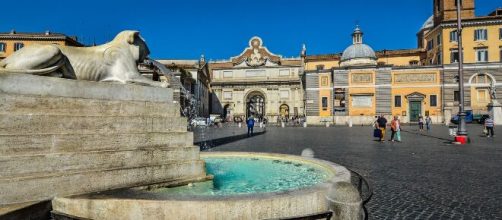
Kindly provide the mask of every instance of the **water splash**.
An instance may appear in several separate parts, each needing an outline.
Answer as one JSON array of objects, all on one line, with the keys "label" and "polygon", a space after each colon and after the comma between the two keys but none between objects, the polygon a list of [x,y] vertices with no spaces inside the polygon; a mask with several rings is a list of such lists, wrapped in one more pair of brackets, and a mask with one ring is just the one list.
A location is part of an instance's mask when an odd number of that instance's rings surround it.
[{"label": "water splash", "polygon": [[[147,59],[145,62],[146,65],[153,67],[161,74],[167,78],[171,88],[180,90],[180,95],[184,100],[188,100],[188,104],[185,105],[183,104],[180,105],[180,111],[183,116],[190,122],[198,116],[198,111],[200,104],[199,100],[196,99],[191,92],[184,87],[179,79],[175,76],[175,72],[169,69],[163,64],[155,60],[151,59]],[[189,129],[193,128],[189,124]]]}]

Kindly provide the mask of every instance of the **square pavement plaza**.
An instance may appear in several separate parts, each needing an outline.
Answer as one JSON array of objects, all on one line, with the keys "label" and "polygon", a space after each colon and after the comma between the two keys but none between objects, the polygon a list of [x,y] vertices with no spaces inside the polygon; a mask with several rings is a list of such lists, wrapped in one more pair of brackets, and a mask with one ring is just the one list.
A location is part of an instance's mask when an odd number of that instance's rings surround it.
[{"label": "square pavement plaza", "polygon": [[[285,127],[268,127],[266,133],[248,138],[244,138],[214,147],[209,151],[242,151],[282,153],[299,155],[304,148],[314,149],[315,157],[340,164],[361,174],[373,188],[374,193],[372,198],[366,206],[369,212],[369,219],[502,219],[502,127],[495,127],[495,138],[482,137],[482,126],[476,124],[468,125],[471,143],[467,145],[453,145],[448,142],[453,139],[448,135],[448,126],[433,126],[431,131],[420,132],[417,125],[403,125],[402,143],[392,142],[379,143],[372,138],[373,128],[369,126],[339,127]],[[245,134],[246,131],[244,127],[209,128],[205,135],[218,137]],[[389,131],[386,140],[390,139]]]}]

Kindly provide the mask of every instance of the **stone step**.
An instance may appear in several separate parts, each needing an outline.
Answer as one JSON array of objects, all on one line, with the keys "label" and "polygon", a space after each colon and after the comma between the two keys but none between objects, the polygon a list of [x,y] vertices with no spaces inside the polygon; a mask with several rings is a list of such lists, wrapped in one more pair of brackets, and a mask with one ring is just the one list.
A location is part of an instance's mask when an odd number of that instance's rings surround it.
[{"label": "stone step", "polygon": [[0,135],[29,134],[92,134],[99,133],[106,134],[129,133],[154,132],[182,132],[187,130],[187,123],[186,118],[178,117],[162,117],[158,116],[138,117],[134,116],[128,117],[98,116],[79,116],[57,115],[9,115],[4,113],[0,115]]},{"label": "stone step", "polygon": [[27,95],[16,95],[0,93],[0,112],[7,112],[12,115],[62,115],[85,116],[174,116],[180,116],[180,104],[162,102],[134,101],[103,100],[93,99],[58,97],[54,97]]},{"label": "stone step", "polygon": [[170,148],[185,147],[192,147],[194,140],[193,132],[156,132],[154,133],[136,133],[114,134],[47,134],[33,135],[29,134],[23,135],[0,135],[0,155],[5,156],[15,156],[51,153],[78,152],[108,150],[130,150],[154,147]]},{"label": "stone step", "polygon": [[56,196],[68,196],[115,189],[120,188],[125,188],[169,182],[178,179],[193,179],[206,176],[204,166],[204,162],[200,160],[189,161],[153,166],[134,167],[128,168],[90,170],[83,172],[70,172],[63,174],[54,174],[48,173],[44,176],[33,176],[21,178],[16,178],[0,180],[0,205],[5,205],[24,202],[49,200]]},{"label": "stone step", "polygon": [[169,88],[163,88],[130,84],[122,84],[102,82],[96,82],[81,80],[64,79],[53,77],[39,76],[27,74],[3,73],[0,76],[0,93],[31,95],[38,95],[60,97],[73,97],[91,99],[123,101],[143,101],[162,102],[173,103],[172,97],[173,90]]},{"label": "stone step", "polygon": [[49,173],[63,173],[67,172],[100,169],[126,168],[130,167],[151,166],[175,162],[185,160],[199,160],[199,147],[185,147],[183,148],[176,148],[162,149],[156,148],[137,150],[107,151],[92,151],[72,153],[56,153],[39,155],[21,156],[0,156],[0,179],[28,176],[41,175]]}]

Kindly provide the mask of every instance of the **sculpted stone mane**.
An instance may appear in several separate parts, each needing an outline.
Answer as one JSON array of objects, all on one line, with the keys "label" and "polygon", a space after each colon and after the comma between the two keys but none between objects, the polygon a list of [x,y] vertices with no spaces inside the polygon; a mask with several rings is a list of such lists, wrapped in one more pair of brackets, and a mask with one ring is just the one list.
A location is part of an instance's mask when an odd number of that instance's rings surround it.
[{"label": "sculpted stone mane", "polygon": [[0,62],[0,72],[23,73],[39,75],[55,76],[72,79],[94,81],[104,81],[124,83],[134,83],[159,87],[167,87],[167,83],[157,82],[146,78],[140,75],[137,65],[146,59],[150,52],[145,42],[138,31],[122,31],[110,42],[102,45],[91,47],[78,47],[64,46],[52,44],[48,45],[32,45],[22,48]]}]

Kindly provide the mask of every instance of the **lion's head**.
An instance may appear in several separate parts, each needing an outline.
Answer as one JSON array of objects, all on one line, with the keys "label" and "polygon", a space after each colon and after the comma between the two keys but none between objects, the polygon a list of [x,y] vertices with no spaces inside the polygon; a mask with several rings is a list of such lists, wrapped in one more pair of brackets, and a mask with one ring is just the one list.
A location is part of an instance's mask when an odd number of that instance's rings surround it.
[{"label": "lion's head", "polygon": [[143,62],[148,56],[150,53],[149,49],[146,43],[142,37],[140,35],[139,31],[128,30],[120,32],[114,39],[113,42],[125,43],[130,45],[129,49],[130,51],[133,55],[135,60],[139,63]]}]

